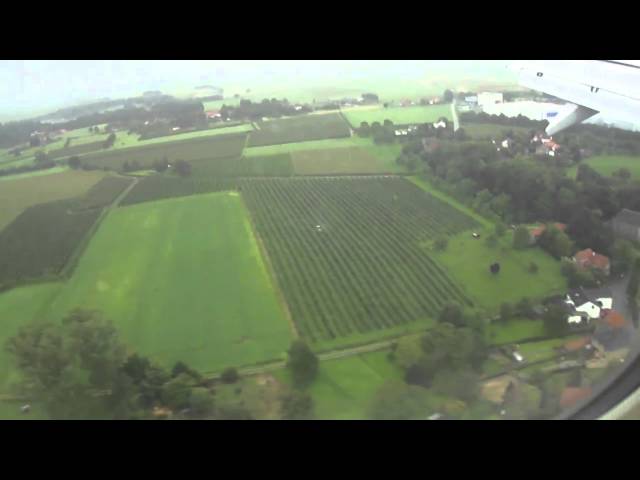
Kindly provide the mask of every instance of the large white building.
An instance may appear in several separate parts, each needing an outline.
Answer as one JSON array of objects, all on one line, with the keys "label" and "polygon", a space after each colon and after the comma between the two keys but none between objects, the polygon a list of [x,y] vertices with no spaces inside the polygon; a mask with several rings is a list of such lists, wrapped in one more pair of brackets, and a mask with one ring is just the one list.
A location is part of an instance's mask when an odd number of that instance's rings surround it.
[{"label": "large white building", "polygon": [[479,106],[490,105],[503,102],[503,94],[495,92],[482,92],[477,95],[477,102]]}]

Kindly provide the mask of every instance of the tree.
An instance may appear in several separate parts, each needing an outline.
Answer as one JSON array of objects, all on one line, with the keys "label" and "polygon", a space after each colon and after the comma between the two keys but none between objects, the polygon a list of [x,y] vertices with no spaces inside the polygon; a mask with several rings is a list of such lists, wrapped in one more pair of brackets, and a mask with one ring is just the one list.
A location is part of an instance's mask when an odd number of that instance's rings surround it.
[{"label": "tree", "polygon": [[369,137],[371,134],[371,127],[370,127],[368,122],[365,121],[361,122],[360,127],[358,130],[358,134],[362,137]]},{"label": "tree", "polygon": [[492,249],[496,247],[498,245],[498,241],[496,236],[492,234],[486,237],[485,242],[486,246]]},{"label": "tree", "polygon": [[67,138],[67,140],[66,140],[63,148],[65,148],[65,149],[69,147],[71,143],[71,138]]},{"label": "tree", "polygon": [[177,160],[175,163],[175,169],[178,174],[183,177],[187,177],[187,176],[191,175],[191,165],[189,162],[182,160]]},{"label": "tree", "polygon": [[410,385],[398,380],[389,380],[382,385],[376,393],[369,408],[369,415],[371,419],[388,420],[398,420],[425,419],[432,413],[435,405],[427,389],[414,385]]},{"label": "tree", "polygon": [[553,225],[546,225],[544,231],[539,238],[538,243],[541,247],[557,259],[564,257],[568,257],[570,255],[573,248],[573,243],[567,235]]},{"label": "tree", "polygon": [[423,354],[422,345],[422,339],[415,337],[401,337],[394,345],[391,355],[394,363],[406,370],[418,363]]},{"label": "tree", "polygon": [[42,151],[37,151],[35,154],[35,161],[38,163],[43,163],[47,161],[48,159],[48,155],[46,152]]},{"label": "tree", "polygon": [[194,386],[194,381],[192,377],[186,373],[182,373],[165,383],[162,387],[161,395],[162,403],[173,410],[180,410],[188,408],[190,403],[192,389]]},{"label": "tree", "polygon": [[629,298],[632,299],[636,299],[638,293],[640,282],[640,259],[637,259],[634,264],[631,271],[626,291]]},{"label": "tree", "polygon": [[281,418],[287,420],[303,420],[312,418],[313,406],[313,399],[309,393],[294,390],[287,393],[281,398],[280,413]]},{"label": "tree", "polygon": [[[7,350],[14,358],[32,393],[40,399],[51,418],[62,419],[103,418],[107,416],[127,417],[132,393],[120,370],[125,358],[125,347],[119,340],[115,329],[111,323],[96,312],[75,309],[59,323],[37,322],[23,326],[7,343]],[[100,395],[96,393],[104,391],[111,393]]]},{"label": "tree", "polygon": [[110,133],[106,140],[105,140],[103,144],[103,148],[106,149],[111,147],[114,145],[116,138],[116,134],[114,133]]},{"label": "tree", "polygon": [[532,318],[535,314],[532,301],[527,297],[523,297],[516,303],[515,308],[515,313],[519,316],[527,318]]},{"label": "tree", "polygon": [[494,262],[494,263],[490,265],[490,272],[495,275],[499,273],[500,271],[500,265],[498,262]]},{"label": "tree", "polygon": [[615,241],[612,248],[611,263],[611,274],[622,274],[627,272],[632,264],[635,256],[633,245],[629,241],[620,239]]},{"label": "tree", "polygon": [[495,235],[500,238],[504,236],[506,232],[506,227],[503,223],[499,222],[497,223],[496,223],[494,231]]},{"label": "tree", "polygon": [[198,382],[202,382],[202,377],[200,373],[190,367],[182,361],[178,361],[174,366],[171,372],[171,376],[174,378],[182,374],[185,374],[191,377],[194,381]]},{"label": "tree", "polygon": [[468,403],[470,403],[476,399],[478,395],[479,385],[479,375],[469,368],[462,368],[464,369],[454,370],[446,369],[440,370],[436,373],[432,382],[432,389],[438,393],[456,398]]},{"label": "tree", "polygon": [[448,239],[445,237],[438,237],[434,242],[434,248],[438,251],[443,251],[447,249],[448,243]]},{"label": "tree", "polygon": [[439,322],[451,324],[455,326],[464,326],[465,324],[464,312],[461,306],[457,304],[453,303],[447,303],[441,311],[438,318]]},{"label": "tree", "polygon": [[567,314],[565,310],[562,306],[555,304],[550,304],[547,308],[543,316],[543,320],[545,328],[545,332],[550,336],[560,336],[566,333],[568,329]]},{"label": "tree", "polygon": [[75,169],[76,169],[80,168],[81,164],[81,162],[80,157],[76,156],[71,156],[67,161],[70,168]]},{"label": "tree", "polygon": [[629,180],[631,177],[631,172],[626,168],[623,167],[613,173],[614,176],[619,178],[623,180]]},{"label": "tree", "polygon": [[383,106],[385,109],[389,107],[389,103],[388,102],[385,102],[384,101]]},{"label": "tree", "polygon": [[155,160],[153,164],[153,168],[159,173],[166,171],[169,165],[166,155],[161,159]]},{"label": "tree", "polygon": [[294,340],[288,352],[288,356],[287,367],[291,370],[293,378],[293,384],[299,388],[303,388],[312,383],[316,376],[318,371],[318,358],[311,350],[307,344],[301,340]]},{"label": "tree", "polygon": [[224,383],[228,384],[232,384],[238,381],[239,377],[238,371],[234,368],[233,367],[229,367],[224,370],[221,375],[221,379]]},{"label": "tree", "polygon": [[519,249],[523,249],[528,247],[530,243],[530,234],[528,229],[524,226],[518,226],[514,232],[513,243],[514,248]]},{"label": "tree", "polygon": [[529,265],[528,270],[529,273],[534,274],[538,273],[539,269],[538,264],[532,261]]},{"label": "tree", "polygon": [[443,95],[443,99],[445,103],[450,103],[453,101],[454,97],[454,95],[452,91],[448,89],[446,90],[445,90]]},{"label": "tree", "polygon": [[206,417],[212,414],[214,410],[214,400],[208,389],[200,387],[196,387],[191,390],[191,394],[189,400],[189,407],[188,407],[193,415],[199,417]]},{"label": "tree", "polygon": [[459,128],[454,134],[454,139],[458,141],[465,141],[469,139],[469,138],[464,129],[463,128]]},{"label": "tree", "polygon": [[504,322],[505,322],[510,319],[514,316],[514,309],[512,305],[506,302],[503,302],[500,307],[500,320]]}]

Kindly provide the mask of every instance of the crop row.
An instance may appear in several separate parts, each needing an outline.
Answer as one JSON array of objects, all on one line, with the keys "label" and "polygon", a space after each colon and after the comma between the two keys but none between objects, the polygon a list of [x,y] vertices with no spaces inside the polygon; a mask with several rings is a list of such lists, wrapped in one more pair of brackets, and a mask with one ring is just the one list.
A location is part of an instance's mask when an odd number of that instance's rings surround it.
[{"label": "crop row", "polygon": [[302,336],[312,341],[324,340],[393,327],[421,319],[435,317],[447,302],[470,303],[461,290],[418,244],[436,236],[456,233],[475,225],[473,220],[444,203],[428,195],[402,178],[368,178],[258,179],[241,181],[240,186],[259,234],[273,263],[276,277]]}]

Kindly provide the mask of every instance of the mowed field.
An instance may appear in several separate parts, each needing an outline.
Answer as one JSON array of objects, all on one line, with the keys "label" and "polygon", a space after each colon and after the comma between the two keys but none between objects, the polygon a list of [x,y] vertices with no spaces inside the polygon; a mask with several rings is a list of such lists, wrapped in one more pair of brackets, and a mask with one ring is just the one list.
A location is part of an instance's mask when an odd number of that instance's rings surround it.
[{"label": "mowed field", "polygon": [[125,162],[137,162],[141,168],[149,168],[155,161],[166,157],[169,161],[184,160],[188,161],[217,158],[232,157],[239,157],[242,153],[246,140],[246,133],[224,135],[210,135],[202,137],[190,138],[183,140],[178,140],[158,142],[148,145],[123,149],[109,150],[84,156],[83,163],[101,168],[121,170]]},{"label": "mowed field", "polygon": [[[486,247],[485,238],[493,233],[493,229],[478,230],[481,236],[480,240],[473,238],[470,232],[465,232],[449,239],[447,249],[443,252],[435,252],[434,256],[446,271],[461,285],[476,305],[496,312],[502,302],[515,302],[524,297],[535,299],[564,291],[567,282],[560,272],[560,263],[538,247],[521,250],[512,249],[512,232],[510,231],[499,241],[499,245],[494,248]],[[494,276],[488,268],[493,262],[498,262],[501,268],[500,272]],[[538,273],[532,274],[527,271],[531,262],[537,263],[539,269]]]},{"label": "mowed field", "polygon": [[5,227],[27,208],[37,204],[69,198],[85,194],[89,189],[105,176],[105,172],[89,171],[66,171],[61,173],[39,176],[34,176],[0,182],[0,231]]},{"label": "mowed field", "polygon": [[474,220],[445,203],[427,194],[411,183],[399,177],[332,178],[309,178],[248,180],[240,182],[241,190],[273,264],[276,276],[301,335],[320,349],[375,339],[429,325],[448,301],[470,304],[458,284],[420,246],[420,242],[442,235],[452,235],[476,225]]},{"label": "mowed field", "polygon": [[311,115],[280,119],[261,122],[256,122],[257,129],[250,133],[248,144],[249,147],[291,143],[316,140],[347,137],[351,135],[349,126],[339,114],[327,114],[325,115]]},{"label": "mowed field", "polygon": [[386,119],[390,120],[397,125],[416,124],[430,122],[436,122],[441,116],[451,120],[451,106],[447,103],[442,105],[398,107],[358,110],[354,109],[342,112],[344,116],[353,128],[358,128],[362,122],[367,122],[370,124],[374,122],[378,122],[382,124]]},{"label": "mowed field", "polygon": [[[381,387],[386,381],[391,379],[402,380],[404,374],[402,370],[387,359],[388,351],[380,351],[351,357],[321,362],[317,376],[309,391],[314,400],[314,411],[316,419],[352,420],[366,419],[369,407],[377,389]],[[291,384],[290,373],[286,370],[280,370],[273,375],[284,384]]]},{"label": "mowed field", "polygon": [[234,177],[289,176],[293,175],[294,171],[293,164],[289,153],[272,155],[232,158],[217,158],[192,161],[192,175],[196,177]]},{"label": "mowed field", "polygon": [[[625,168],[629,170],[633,179],[640,179],[640,157],[628,156],[595,156],[586,159],[581,162],[588,165],[604,176],[610,176],[615,172],[623,168]],[[571,168],[566,172],[571,178],[575,178],[577,174],[577,166]]]},{"label": "mowed field", "polygon": [[524,127],[500,125],[483,123],[462,123],[461,127],[467,135],[474,139],[498,139],[503,140],[506,136],[507,132],[511,131],[515,134],[526,134],[532,129]]},{"label": "mowed field", "polygon": [[366,149],[361,147],[346,147],[348,148],[326,149],[321,149],[292,152],[293,167],[296,175],[316,175],[339,174],[363,174],[390,173],[396,170],[396,168],[389,168],[396,165],[390,165],[384,161],[380,160]]},{"label": "mowed field", "polygon": [[267,270],[251,231],[251,226],[239,194],[226,192],[187,197],[132,206],[112,211],[102,224],[79,263],[72,277],[52,304],[50,312],[54,318],[60,318],[75,307],[97,308],[114,321],[124,341],[141,354],[150,356],[168,367],[181,360],[204,373],[281,357],[289,345],[291,338],[289,326],[269,279]]}]

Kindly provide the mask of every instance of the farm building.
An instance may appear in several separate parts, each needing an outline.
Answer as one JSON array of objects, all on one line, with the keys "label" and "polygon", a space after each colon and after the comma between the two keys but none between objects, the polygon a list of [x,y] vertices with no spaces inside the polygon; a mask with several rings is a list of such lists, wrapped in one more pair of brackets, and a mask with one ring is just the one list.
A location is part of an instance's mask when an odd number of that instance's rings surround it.
[{"label": "farm building", "polygon": [[623,209],[612,219],[611,223],[615,236],[621,238],[633,241],[640,242],[640,212],[627,209]]},{"label": "farm building", "polygon": [[610,261],[608,257],[600,254],[598,254],[591,249],[586,249],[575,253],[574,260],[577,266],[581,269],[592,268],[597,269],[603,272],[607,275],[609,275],[610,269]]}]

